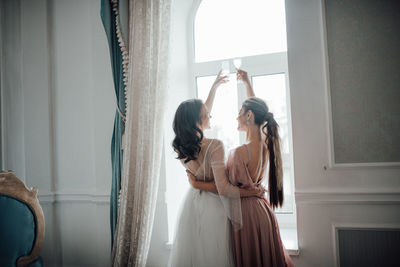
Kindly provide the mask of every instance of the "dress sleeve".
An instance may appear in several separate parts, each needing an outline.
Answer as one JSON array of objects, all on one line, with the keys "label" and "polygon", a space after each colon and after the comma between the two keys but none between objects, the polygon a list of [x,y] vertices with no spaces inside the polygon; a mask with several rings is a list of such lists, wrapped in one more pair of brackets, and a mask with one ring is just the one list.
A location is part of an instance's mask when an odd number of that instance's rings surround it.
[{"label": "dress sleeve", "polygon": [[227,176],[225,165],[225,152],[224,147],[222,142],[216,139],[211,150],[210,155],[211,166],[214,178],[218,193],[224,206],[225,212],[231,221],[234,229],[240,229],[242,224],[240,191],[238,187],[231,184]]},{"label": "dress sleeve", "polygon": [[213,142],[216,144],[211,151],[211,166],[213,174],[218,191],[220,195],[231,197],[235,197],[239,196],[240,198],[240,193],[239,188],[231,184],[227,176],[225,165],[225,152],[224,147],[221,141],[217,140]]}]

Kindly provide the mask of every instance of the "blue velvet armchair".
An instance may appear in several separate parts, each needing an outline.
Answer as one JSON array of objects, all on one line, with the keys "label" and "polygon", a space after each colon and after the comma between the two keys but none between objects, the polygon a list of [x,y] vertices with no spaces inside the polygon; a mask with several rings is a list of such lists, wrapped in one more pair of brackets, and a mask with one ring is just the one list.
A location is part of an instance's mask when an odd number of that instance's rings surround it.
[{"label": "blue velvet armchair", "polygon": [[44,217],[42,209],[37,198],[37,188],[28,189],[25,184],[10,171],[2,171],[0,174],[0,267],[17,266],[43,266],[41,257],[39,256],[44,237]]}]

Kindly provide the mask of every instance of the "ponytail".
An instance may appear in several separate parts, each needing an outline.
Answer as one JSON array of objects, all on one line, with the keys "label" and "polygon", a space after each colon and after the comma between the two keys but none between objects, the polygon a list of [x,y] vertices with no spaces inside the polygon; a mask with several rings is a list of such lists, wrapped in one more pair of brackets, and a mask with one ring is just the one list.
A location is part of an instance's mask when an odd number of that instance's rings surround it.
[{"label": "ponytail", "polygon": [[283,183],[282,179],[283,175],[282,166],[282,162],[280,148],[280,140],[278,130],[278,125],[274,118],[272,113],[267,112],[265,116],[266,124],[261,128],[266,136],[266,143],[269,155],[269,178],[268,183],[269,201],[271,204],[274,210],[277,206],[282,207],[283,201]]},{"label": "ponytail", "polygon": [[277,206],[282,207],[283,203],[283,180],[282,161],[280,147],[280,139],[278,131],[278,125],[274,118],[273,114],[269,110],[264,100],[256,97],[250,97],[244,101],[242,105],[246,112],[250,109],[254,115],[254,123],[260,127],[262,131],[266,136],[265,142],[269,156],[269,175],[268,181],[269,201],[274,210]]}]

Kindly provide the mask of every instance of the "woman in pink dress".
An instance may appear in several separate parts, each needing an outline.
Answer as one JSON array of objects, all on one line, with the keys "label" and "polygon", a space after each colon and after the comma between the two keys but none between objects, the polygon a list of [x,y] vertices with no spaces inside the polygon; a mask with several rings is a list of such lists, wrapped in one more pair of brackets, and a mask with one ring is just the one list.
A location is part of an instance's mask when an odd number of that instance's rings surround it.
[{"label": "woman in pink dress", "polygon": [[[246,87],[248,99],[244,101],[238,117],[238,131],[245,131],[248,143],[233,150],[229,155],[226,167],[229,180],[232,184],[244,189],[253,189],[260,185],[268,168],[268,186],[269,200],[258,197],[241,198],[242,226],[240,230],[232,230],[233,236],[233,247],[236,267],[243,267],[272,266],[276,267],[287,266],[294,266],[282,243],[276,218],[273,209],[283,204],[282,165],[280,151],[280,140],[278,132],[278,125],[263,99],[255,97],[247,73],[242,70],[238,70],[238,79],[242,80]],[[209,183],[197,181],[189,175],[192,186],[201,190],[208,190],[210,187]]]}]

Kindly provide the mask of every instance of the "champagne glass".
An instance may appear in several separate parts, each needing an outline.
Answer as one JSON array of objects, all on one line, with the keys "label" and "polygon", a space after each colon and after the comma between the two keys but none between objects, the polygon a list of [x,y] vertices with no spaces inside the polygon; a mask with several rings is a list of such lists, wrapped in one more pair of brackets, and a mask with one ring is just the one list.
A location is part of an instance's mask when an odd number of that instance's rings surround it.
[{"label": "champagne glass", "polygon": [[230,68],[229,61],[225,60],[226,61],[222,61],[221,66],[221,76],[229,76],[230,70]]},{"label": "champagne glass", "polygon": [[[240,58],[235,58],[234,60],[233,58],[233,63],[236,69],[240,69],[242,63],[242,59]],[[242,81],[240,80],[236,81],[239,83],[242,83]]]},{"label": "champagne glass", "polygon": [[240,58],[236,58],[232,60],[234,61],[233,62],[234,66],[238,69],[240,69],[242,63],[242,59]]}]

